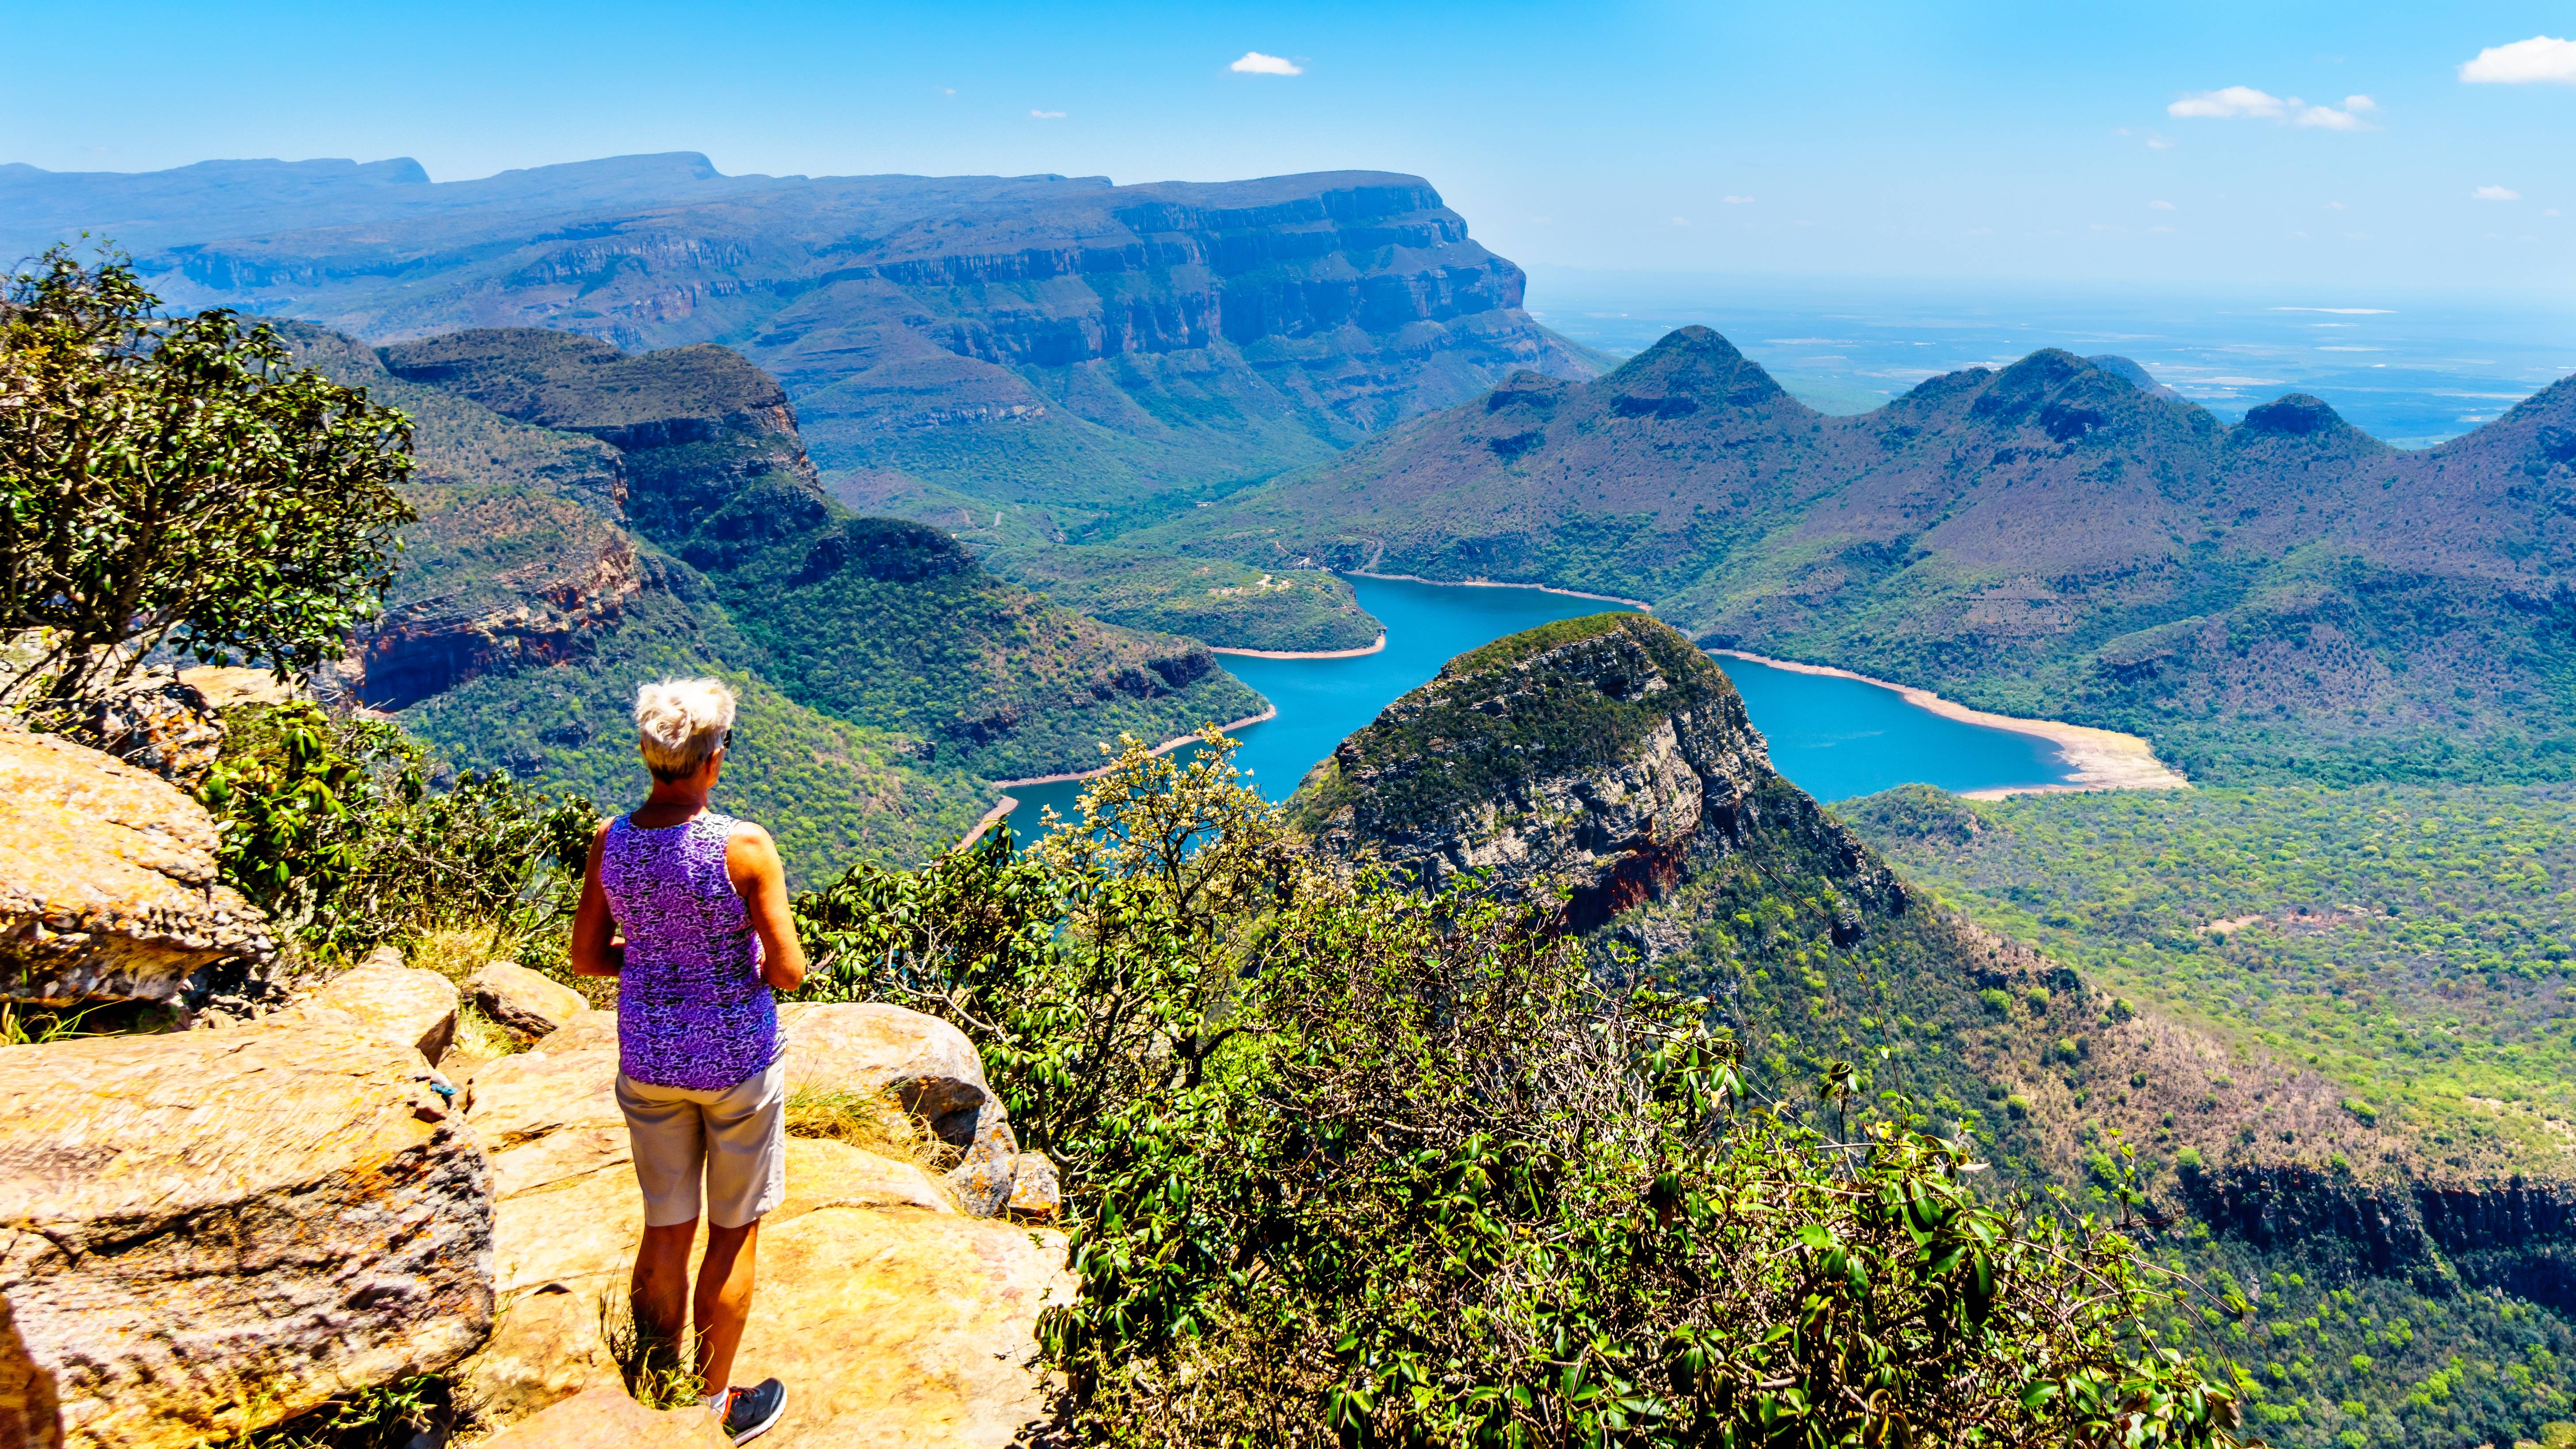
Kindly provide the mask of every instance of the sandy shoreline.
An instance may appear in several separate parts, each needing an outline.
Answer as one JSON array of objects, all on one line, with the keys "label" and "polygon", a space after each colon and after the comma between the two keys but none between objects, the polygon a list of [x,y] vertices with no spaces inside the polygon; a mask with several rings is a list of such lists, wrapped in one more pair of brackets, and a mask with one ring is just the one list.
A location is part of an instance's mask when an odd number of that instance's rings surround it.
[{"label": "sandy shoreline", "polygon": [[1382,630],[1373,644],[1362,648],[1333,651],[1275,651],[1215,646],[1207,646],[1214,654],[1279,660],[1308,660],[1364,657],[1381,652],[1387,647],[1387,634]]},{"label": "sandy shoreline", "polygon": [[2063,783],[1961,792],[1968,799],[1995,799],[2024,794],[2072,793],[2119,789],[2189,789],[2190,781],[2157,758],[2146,739],[2119,732],[2062,722],[2005,716],[1976,710],[1926,690],[1876,679],[1843,669],[1775,659],[1740,650],[1724,649],[1712,652],[1793,672],[1848,679],[1895,691],[1911,705],[1960,722],[2040,737],[2058,746],[2074,777]]},{"label": "sandy shoreline", "polygon": [[[1104,766],[1087,771],[1060,773],[1036,777],[988,782],[991,787],[1004,790],[1028,786],[1091,779],[1107,773],[1113,766]],[[1020,802],[1006,792],[961,840],[957,848],[971,844],[987,829],[1017,808]],[[1218,725],[1220,733],[1275,719],[1279,711],[1273,706],[1260,713]],[[1158,756],[1196,742],[1199,736],[1194,733],[1166,740],[1148,752]]]},{"label": "sandy shoreline", "polygon": [[1419,582],[1436,586],[1528,589],[1561,596],[1622,604],[1649,613],[1653,612],[1651,604],[1640,600],[1533,584],[1485,579],[1463,580],[1437,580],[1411,575],[1388,574],[1357,570],[1340,571],[1351,576],[1382,580]]}]

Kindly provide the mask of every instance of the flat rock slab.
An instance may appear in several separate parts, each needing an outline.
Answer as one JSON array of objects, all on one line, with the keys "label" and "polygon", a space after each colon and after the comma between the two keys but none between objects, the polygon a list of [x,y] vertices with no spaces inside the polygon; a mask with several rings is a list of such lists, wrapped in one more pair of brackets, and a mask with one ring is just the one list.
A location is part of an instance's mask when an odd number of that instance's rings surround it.
[{"label": "flat rock slab", "polygon": [[402,965],[399,956],[389,950],[373,953],[356,966],[331,979],[307,999],[315,1007],[347,1013],[361,1029],[416,1049],[433,1066],[441,1059],[454,1037],[459,999],[455,985],[437,972]]},{"label": "flat rock slab", "polygon": [[345,1394],[450,1366],[481,1342],[493,1317],[493,1209],[483,1148],[427,1088],[428,1068],[415,1051],[359,1029],[289,1021],[224,1031],[98,1038],[0,1049],[0,1296],[16,1332],[0,1338],[0,1422],[35,1420],[28,1443],[124,1449],[177,1449],[263,1427]]},{"label": "flat rock slab", "polygon": [[[1044,1377],[1035,1365],[1037,1314],[1073,1292],[1062,1235],[965,1217],[921,1165],[888,1159],[835,1140],[789,1139],[786,1201],[763,1219],[760,1273],[738,1378],[781,1377],[789,1386],[788,1414],[761,1444],[829,1449],[847,1445],[1003,1446],[1043,1411]],[[618,1065],[613,1023],[584,1022],[476,1075],[466,1116],[495,1152],[494,1279],[504,1305],[488,1342],[458,1374],[465,1397],[490,1419],[507,1424],[617,1380],[601,1334],[602,1307],[622,1301],[643,1224],[642,1204],[611,1086]],[[820,1080],[845,1089],[883,1090],[892,1078],[811,1043],[851,1037],[806,1031],[811,1013],[790,1007],[790,1043]],[[899,1070],[926,1055],[907,1046],[879,1064]]]},{"label": "flat rock slab", "polygon": [[0,730],[0,995],[59,1006],[90,998],[171,999],[194,971],[221,961],[246,960],[263,966],[273,960],[278,946],[262,913],[217,879],[215,824],[201,804],[152,772],[52,736]]},{"label": "flat rock slab", "polygon": [[479,1449],[727,1449],[728,1443],[713,1416],[701,1407],[664,1412],[642,1406],[615,1384],[591,1387],[483,1441]]}]

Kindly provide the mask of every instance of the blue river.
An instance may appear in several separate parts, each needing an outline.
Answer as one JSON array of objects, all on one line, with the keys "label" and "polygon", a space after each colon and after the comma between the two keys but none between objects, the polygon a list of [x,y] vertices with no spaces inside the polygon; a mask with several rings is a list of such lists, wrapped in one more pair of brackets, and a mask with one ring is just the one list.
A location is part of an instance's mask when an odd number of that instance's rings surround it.
[{"label": "blue river", "polygon": [[[1395,699],[1430,679],[1451,657],[1545,622],[1625,607],[1526,588],[1439,585],[1353,577],[1358,602],[1387,626],[1387,646],[1376,654],[1340,659],[1266,659],[1226,655],[1225,666],[1277,706],[1277,718],[1238,730],[1237,764],[1270,799],[1284,800],[1310,768]],[[1718,661],[1742,692],[1749,714],[1768,742],[1773,763],[1786,777],[1822,800],[1842,800],[1917,781],[1959,791],[2054,783],[2068,775],[2055,746],[2038,737],[1954,721],[1921,709],[1885,687],[1721,657]],[[1012,830],[1023,844],[1035,835],[1044,808],[1071,816],[1082,782],[1013,787]]]}]

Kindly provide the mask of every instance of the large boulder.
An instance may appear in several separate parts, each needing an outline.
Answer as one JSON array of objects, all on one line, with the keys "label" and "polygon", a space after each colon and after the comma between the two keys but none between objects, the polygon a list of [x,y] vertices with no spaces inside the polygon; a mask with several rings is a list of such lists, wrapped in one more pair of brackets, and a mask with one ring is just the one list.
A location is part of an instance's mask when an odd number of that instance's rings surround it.
[{"label": "large boulder", "polygon": [[14,1445],[178,1449],[258,1429],[346,1394],[449,1367],[481,1342],[493,1318],[493,1211],[484,1151],[428,1085],[431,1072],[414,1049],[361,1030],[292,1020],[219,1031],[93,1038],[0,1049],[0,1300],[13,1331],[0,1334],[0,1426],[25,1425]]},{"label": "large boulder", "polygon": [[884,1098],[925,1123],[933,1134],[962,1155],[946,1180],[968,1214],[986,1218],[998,1214],[1010,1198],[1017,1147],[1002,1104],[986,1082],[977,1052],[961,1031],[946,1022],[894,1005],[790,1003],[779,1010],[791,1087],[854,1091]]},{"label": "large boulder", "polygon": [[327,981],[303,1003],[319,1010],[345,1013],[358,1028],[418,1050],[430,1064],[437,1064],[454,1038],[459,998],[455,985],[437,972],[402,965],[400,954],[390,948],[378,948],[356,966]]},{"label": "large boulder", "polygon": [[58,1006],[93,998],[168,1000],[179,996],[192,974],[220,963],[266,970],[278,948],[264,915],[217,879],[215,823],[200,804],[153,773],[57,737],[0,730],[0,996]]},{"label": "large boulder", "polygon": [[[787,1416],[763,1443],[789,1449],[836,1449],[849,1445],[1001,1446],[1044,1411],[1044,1379],[1034,1360],[1036,1315],[1072,1292],[1062,1235],[964,1216],[923,1168],[836,1141],[790,1138],[786,1201],[764,1219],[759,1283],[737,1377],[749,1382],[774,1373],[791,1386]],[[494,1150],[496,1283],[503,1305],[489,1342],[459,1373],[466,1397],[490,1420],[507,1424],[617,1377],[601,1332],[602,1310],[621,1305],[643,1221],[628,1144],[612,1091],[618,1053],[613,1015],[602,1011],[478,1072],[469,1088],[467,1120]],[[785,1007],[792,1082],[895,1096],[910,1082],[915,1097],[963,1110],[982,1077],[951,1028],[896,1008],[851,1009]]]},{"label": "large boulder", "polygon": [[526,1040],[547,1036],[589,1010],[588,1001],[573,989],[514,962],[494,961],[465,983],[479,1009],[501,1026]]}]

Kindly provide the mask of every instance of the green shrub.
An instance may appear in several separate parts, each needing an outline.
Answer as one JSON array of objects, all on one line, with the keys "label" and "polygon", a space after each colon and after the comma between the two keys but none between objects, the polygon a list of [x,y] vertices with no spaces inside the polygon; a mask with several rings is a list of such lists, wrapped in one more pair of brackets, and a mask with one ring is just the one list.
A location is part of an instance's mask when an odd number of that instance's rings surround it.
[{"label": "green shrub", "polygon": [[596,812],[581,796],[545,796],[518,786],[506,773],[464,774],[445,790],[430,788],[419,748],[392,725],[295,703],[238,712],[229,719],[224,750],[200,791],[220,827],[218,862],[225,880],[283,924],[305,948],[325,956],[349,956],[381,943],[407,941],[434,924],[493,923],[512,936],[525,936],[568,915]]},{"label": "green shrub", "polygon": [[[1083,817],[1017,858],[997,839],[905,875],[862,868],[797,902],[821,994],[878,993],[947,1016],[975,1039],[1016,1124],[1062,1165],[1079,1295],[1041,1318],[1041,1343],[1063,1382],[1063,1426],[1079,1443],[1649,1445],[1856,1442],[1900,1413],[1917,1442],[2228,1444],[2233,1400],[2140,1317],[2169,1310],[2176,1289],[2111,1224],[1977,1191],[1968,1144],[1907,1131],[1905,1103],[1829,1139],[1746,1099],[1737,1044],[1707,1024],[1705,1003],[1598,972],[1583,948],[1500,906],[1322,869],[1233,776],[1222,742],[1184,768],[1132,746],[1084,796]],[[2105,1159],[2113,1193],[2138,1202],[2124,1168]]]},{"label": "green shrub", "polygon": [[1989,1011],[1999,1016],[2009,1014],[2013,998],[2006,992],[1998,988],[1989,988],[1980,991],[1978,995],[1979,999]]}]

